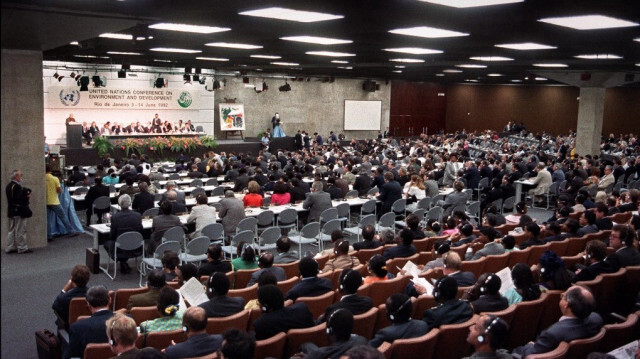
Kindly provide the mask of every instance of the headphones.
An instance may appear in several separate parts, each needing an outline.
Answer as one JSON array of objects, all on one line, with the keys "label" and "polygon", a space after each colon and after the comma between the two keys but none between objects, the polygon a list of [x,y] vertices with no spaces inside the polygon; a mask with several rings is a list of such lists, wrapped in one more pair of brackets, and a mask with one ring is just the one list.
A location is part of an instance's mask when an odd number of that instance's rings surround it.
[{"label": "headphones", "polygon": [[207,290],[209,294],[214,294],[215,292],[215,290],[212,285],[213,273],[212,274],[208,280],[208,288]]},{"label": "headphones", "polygon": [[449,252],[446,252],[443,258],[443,268],[446,269],[447,267],[447,266],[446,262],[449,255]]},{"label": "headphones", "polygon": [[182,330],[184,333],[187,333],[189,329],[190,328],[186,325],[183,325]]},{"label": "headphones", "polygon": [[488,282],[492,279],[493,275],[494,274],[490,274],[485,280],[483,284],[480,288],[480,292],[482,293],[486,293],[487,291],[487,290],[486,286]]},{"label": "headphones", "polygon": [[441,300],[440,299],[440,289],[441,283],[445,277],[444,276],[440,278],[439,278],[435,284],[433,292],[434,299],[437,301]]},{"label": "headphones", "polygon": [[345,310],[347,310],[343,308],[340,308],[331,313],[326,322],[326,333],[328,334],[332,334],[333,331],[332,330],[331,324],[330,324],[332,319],[337,312]]},{"label": "headphones", "polygon": [[409,297],[401,306],[394,311],[389,314],[389,317],[391,321],[393,321],[397,318],[394,317],[407,305],[411,302],[411,297]]},{"label": "headphones", "polygon": [[498,322],[500,318],[499,317],[495,317],[490,323],[487,327],[483,332],[482,334],[477,337],[477,339],[479,343],[483,343],[487,340],[486,335],[489,334],[490,334],[490,330],[494,324],[495,325]]},{"label": "headphones", "polygon": [[[347,272],[347,274],[343,277],[341,282],[339,286],[339,290],[342,291],[344,290],[344,283],[351,274],[352,273],[357,271],[354,270],[350,270],[352,271]],[[363,284],[364,282],[364,277],[362,280]]]},{"label": "headphones", "polygon": [[112,323],[110,328],[110,332],[109,337],[110,337],[109,342],[110,346],[115,346],[117,343],[114,338],[113,333],[114,327],[118,319],[115,319]]},{"label": "headphones", "polygon": [[243,257],[245,253],[249,246],[246,242],[245,244],[243,244],[241,251],[240,257]]}]

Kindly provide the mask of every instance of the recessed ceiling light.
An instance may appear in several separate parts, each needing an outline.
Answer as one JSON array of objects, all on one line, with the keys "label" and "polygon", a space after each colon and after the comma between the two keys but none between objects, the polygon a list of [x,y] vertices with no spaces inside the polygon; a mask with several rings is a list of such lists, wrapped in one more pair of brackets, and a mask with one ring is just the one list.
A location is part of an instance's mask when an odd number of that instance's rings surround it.
[{"label": "recessed ceiling light", "polygon": [[356,56],[356,54],[339,52],[325,51],[309,51],[305,53],[308,55],[326,56],[333,57],[347,57]]},{"label": "recessed ceiling light", "polygon": [[470,57],[471,60],[482,61],[492,62],[505,61],[512,61],[515,59],[506,57],[498,56],[473,56],[475,57]]},{"label": "recessed ceiling light", "polygon": [[222,58],[206,57],[196,57],[197,60],[213,61],[217,61],[222,62],[228,61],[230,60],[226,58]]},{"label": "recessed ceiling light", "polygon": [[389,31],[390,33],[421,37],[430,38],[459,37],[460,36],[467,36],[470,34],[454,31],[448,30],[425,26],[418,26],[420,27],[404,28],[394,29]]},{"label": "recessed ceiling light", "polygon": [[271,7],[269,8],[240,12],[239,15],[244,15],[268,18],[306,23],[340,19],[345,17],[341,15],[335,15],[317,12],[296,10],[292,9],[277,7]]},{"label": "recessed ceiling light", "polygon": [[557,68],[561,68],[568,67],[568,65],[559,63],[536,63],[538,64],[533,64],[533,66],[538,67]]},{"label": "recessed ceiling light", "polygon": [[420,0],[420,1],[447,6],[458,8],[478,7],[487,6],[515,3],[524,2],[524,0]]},{"label": "recessed ceiling light", "polygon": [[391,72],[398,73],[402,73],[402,70],[394,70]]},{"label": "recessed ceiling light", "polygon": [[476,79],[466,79],[463,81],[470,82],[478,82],[478,80]]},{"label": "recessed ceiling light", "polygon": [[299,66],[299,63],[283,62],[272,62],[270,63],[274,65],[285,66]]},{"label": "recessed ceiling light", "polygon": [[352,70],[353,68],[354,67],[349,67],[339,66],[336,68],[341,69]]},{"label": "recessed ceiling light", "polygon": [[280,59],[281,57],[282,56],[268,55],[261,55],[258,54],[254,55],[250,55],[250,57],[255,58],[273,59]]},{"label": "recessed ceiling light", "polygon": [[442,73],[439,73],[434,76],[440,77],[444,77],[446,75]]},{"label": "recessed ceiling light", "polygon": [[219,47],[229,48],[240,49],[259,49],[263,47],[263,46],[258,45],[244,44],[236,43],[216,42],[212,42],[214,43],[209,43],[205,44],[206,46]]},{"label": "recessed ceiling light", "polygon": [[458,64],[460,65],[455,65],[456,67],[467,68],[484,68],[488,67],[486,65],[472,64]]},{"label": "recessed ceiling light", "polygon": [[200,53],[203,51],[201,50],[186,49],[174,48],[169,48],[160,47],[156,48],[152,48],[149,50],[153,51],[162,52],[181,53]]},{"label": "recessed ceiling light", "polygon": [[617,55],[611,54],[586,54],[584,55],[579,55],[575,56],[576,58],[585,59],[622,59],[622,57]]},{"label": "recessed ceiling light", "polygon": [[171,63],[172,61],[173,60],[159,59],[155,59],[152,61],[156,62]]},{"label": "recessed ceiling light", "polygon": [[413,63],[422,63],[425,61],[421,59],[399,58],[395,58],[397,59],[390,59],[390,61],[394,62]]},{"label": "recessed ceiling light", "polygon": [[116,55],[127,55],[138,56],[142,55],[142,53],[134,52],[129,52],[111,51],[107,51],[107,54]]},{"label": "recessed ceiling light", "polygon": [[332,60],[331,63],[341,64],[345,64],[349,63],[348,61],[344,60]]},{"label": "recessed ceiling light", "polygon": [[554,49],[558,47],[541,44],[531,42],[527,42],[525,43],[521,43],[501,44],[495,45],[496,47],[507,48],[517,50],[531,50],[550,49]]},{"label": "recessed ceiling light", "polygon": [[79,44],[79,42],[77,41],[74,41],[70,42],[70,45],[73,45],[78,46]]},{"label": "recessed ceiling light", "polygon": [[636,39],[633,40],[639,42],[640,42],[640,38],[636,38]]},{"label": "recessed ceiling light", "polygon": [[519,79],[518,79],[512,79],[511,82],[514,82],[519,83],[523,81]]},{"label": "recessed ceiling light", "polygon": [[345,44],[354,42],[351,40],[346,40],[330,38],[313,36],[290,36],[286,37],[281,37],[280,39],[289,41],[293,41],[318,44],[324,45]]},{"label": "recessed ceiling light", "polygon": [[538,81],[546,81],[549,79],[542,77],[535,77],[535,80]]},{"label": "recessed ceiling light", "polygon": [[148,26],[149,28],[163,30],[183,32],[197,33],[208,34],[227,31],[231,30],[230,28],[222,27],[208,26],[192,25],[186,24],[164,23],[159,23]]},{"label": "recessed ceiling light", "polygon": [[438,54],[443,53],[443,51],[424,48],[408,47],[404,47],[406,48],[391,48],[383,49],[384,51],[395,52],[413,54],[417,55],[426,54]]},{"label": "recessed ceiling light", "polygon": [[609,28],[615,28],[637,26],[640,24],[603,15],[585,15],[583,16],[578,16],[558,17],[546,18],[538,20],[538,21],[579,30],[606,29]]},{"label": "recessed ceiling light", "polygon": [[108,56],[104,56],[86,55],[74,55],[74,57],[83,58],[96,58],[105,59],[109,59],[109,57]]},{"label": "recessed ceiling light", "polygon": [[495,73],[489,73],[491,74],[487,74],[487,76],[492,77],[500,77],[504,76],[503,74]]},{"label": "recessed ceiling light", "polygon": [[133,38],[133,36],[129,34],[106,33],[105,33],[101,34],[100,33],[99,37],[104,38],[118,39],[125,40],[132,40]]},{"label": "recessed ceiling light", "polygon": [[445,73],[459,73],[463,72],[462,70],[452,69],[446,69],[442,71]]},{"label": "recessed ceiling light", "polygon": [[140,37],[136,37],[136,41],[142,41],[146,40],[146,38],[142,36],[138,36]]},{"label": "recessed ceiling light", "polygon": [[640,63],[637,63],[634,65],[640,67]]},{"label": "recessed ceiling light", "polygon": [[395,68],[402,68],[400,69],[405,68],[407,67],[403,65],[394,65]]}]

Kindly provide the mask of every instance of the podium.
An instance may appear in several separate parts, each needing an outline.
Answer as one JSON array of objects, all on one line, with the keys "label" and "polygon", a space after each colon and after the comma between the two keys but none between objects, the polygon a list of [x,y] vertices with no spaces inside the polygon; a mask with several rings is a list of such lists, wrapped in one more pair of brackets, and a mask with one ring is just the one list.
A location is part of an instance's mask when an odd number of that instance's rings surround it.
[{"label": "podium", "polygon": [[69,123],[71,124],[66,125],[66,132],[67,148],[72,149],[82,149],[82,129],[83,129],[81,124]]}]

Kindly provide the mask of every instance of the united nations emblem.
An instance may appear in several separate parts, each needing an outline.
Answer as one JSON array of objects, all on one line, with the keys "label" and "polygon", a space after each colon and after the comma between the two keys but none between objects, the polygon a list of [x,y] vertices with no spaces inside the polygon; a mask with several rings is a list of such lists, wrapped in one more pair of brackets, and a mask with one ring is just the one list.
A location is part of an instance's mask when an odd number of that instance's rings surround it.
[{"label": "united nations emblem", "polygon": [[66,106],[75,106],[79,103],[80,99],[80,94],[79,90],[71,89],[62,89],[61,91],[60,89],[59,97],[62,104]]},{"label": "united nations emblem", "polygon": [[192,104],[193,100],[193,99],[190,93],[186,91],[183,91],[180,95],[177,101],[179,105],[183,108],[187,108]]}]

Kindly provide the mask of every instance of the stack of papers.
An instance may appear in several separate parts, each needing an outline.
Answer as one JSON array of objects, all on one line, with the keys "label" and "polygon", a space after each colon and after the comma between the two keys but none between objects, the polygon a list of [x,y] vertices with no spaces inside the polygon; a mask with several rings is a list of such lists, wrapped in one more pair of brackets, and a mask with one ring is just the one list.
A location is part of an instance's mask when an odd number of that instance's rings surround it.
[{"label": "stack of papers", "polygon": [[178,291],[191,306],[196,306],[209,300],[209,299],[203,286],[195,277],[191,277]]},{"label": "stack of papers", "polygon": [[407,262],[402,269],[404,271],[408,274],[412,276],[411,280],[415,285],[419,285],[426,288],[426,294],[431,294],[433,291],[433,284],[429,283],[427,279],[419,277],[421,271],[416,264],[411,261],[407,261]]}]

